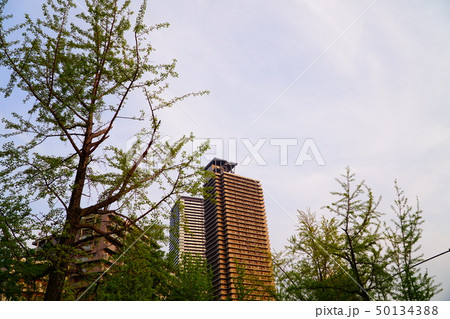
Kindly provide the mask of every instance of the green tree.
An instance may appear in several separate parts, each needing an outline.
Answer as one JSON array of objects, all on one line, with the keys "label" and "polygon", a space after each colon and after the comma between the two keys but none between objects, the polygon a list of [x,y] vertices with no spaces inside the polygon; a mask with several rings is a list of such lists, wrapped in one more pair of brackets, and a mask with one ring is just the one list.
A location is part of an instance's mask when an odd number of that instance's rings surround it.
[{"label": "green tree", "polygon": [[170,295],[168,296],[168,300],[196,301],[204,301],[213,300],[212,273],[207,263],[205,258],[187,253],[181,255],[181,262],[177,266],[175,270],[175,276],[171,285],[170,291]]},{"label": "green tree", "polygon": [[381,227],[381,214],[377,209],[380,199],[376,199],[364,182],[355,183],[355,177],[348,168],[341,179],[336,179],[342,190],[330,193],[337,199],[330,205],[325,207],[328,213],[332,213],[332,218],[322,217],[319,222],[313,213],[300,211],[298,233],[290,239],[283,256],[274,262],[283,270],[278,270],[278,282],[282,283],[279,289],[280,299],[309,300],[356,300],[387,299],[389,288],[388,273],[386,269],[388,261],[384,246],[384,237]]},{"label": "green tree", "polygon": [[347,275],[334,256],[335,250],[338,246],[339,233],[337,221],[334,217],[328,220],[324,216],[318,221],[315,213],[299,211],[297,234],[293,235],[289,240],[289,244],[283,254],[279,254],[274,260],[275,270],[277,280],[278,292],[278,299],[283,300],[350,300],[354,299],[354,293],[349,291],[349,286],[352,286],[351,280]]},{"label": "green tree", "polygon": [[[2,91],[7,98],[16,88],[26,93],[27,98],[22,110],[18,105],[10,120],[2,119],[9,133],[1,135],[4,141],[0,155],[0,184],[11,194],[17,189],[28,198],[46,205],[39,217],[42,236],[54,236],[59,239],[53,247],[48,248],[49,278],[45,296],[45,300],[60,300],[73,258],[81,253],[78,248],[85,242],[100,237],[111,239],[121,231],[105,232],[84,221],[90,217],[105,214],[114,214],[124,219],[128,228],[151,214],[160,214],[164,206],[174,195],[186,192],[193,194],[199,191],[202,171],[198,166],[200,156],[206,149],[206,144],[190,154],[182,150],[193,137],[185,136],[171,143],[161,141],[160,134],[161,123],[156,116],[158,112],[189,96],[200,95],[207,92],[193,93],[167,100],[162,99],[162,94],[168,87],[168,79],[176,77],[175,61],[165,64],[154,64],[151,59],[154,50],[147,38],[153,30],[164,28],[168,24],[160,24],[150,27],[143,24],[147,4],[144,0],[137,14],[130,11],[130,0],[84,0],[85,11],[79,9],[74,0],[47,0],[42,9],[43,17],[33,20],[27,14],[23,23],[9,28],[5,25],[9,16],[4,13],[7,0],[0,0],[0,66],[11,71],[11,81]],[[133,120],[139,119],[145,126],[136,136],[136,141],[127,151],[109,143],[118,128]],[[139,94],[144,97],[146,107],[138,111],[129,103]],[[90,238],[78,239],[82,229],[92,229],[95,234]],[[152,198],[148,194],[161,194]]]},{"label": "green tree", "polygon": [[[274,287],[266,282],[262,281],[257,272],[251,270],[246,267],[248,266],[241,261],[243,260],[235,259],[234,258],[233,262],[236,268],[236,272],[232,279],[232,286],[234,289],[234,293],[231,300],[245,301],[254,300],[273,300],[277,297],[276,294],[275,287]],[[266,258],[272,258],[270,255]]]},{"label": "green tree", "polygon": [[384,236],[381,227],[382,223],[380,219],[382,215],[377,209],[381,198],[376,199],[369,187],[362,181],[354,185],[355,177],[347,167],[345,174],[341,175],[342,179],[336,179],[342,190],[330,193],[338,199],[325,208],[336,215],[339,231],[337,246],[333,247],[333,255],[348,274],[352,281],[353,291],[361,300],[380,299],[386,299],[388,291],[387,283],[388,274],[386,270],[388,262],[387,256],[384,250]]},{"label": "green tree", "polygon": [[435,295],[441,291],[440,285],[435,283],[433,277],[430,277],[427,271],[423,273],[420,268],[414,266],[423,260],[423,254],[418,253],[421,247],[420,242],[422,235],[422,230],[421,226],[424,222],[418,199],[415,210],[409,203],[403,192],[395,180],[396,199],[391,207],[397,218],[392,220],[394,226],[387,228],[386,233],[390,246],[389,253],[393,285],[393,290],[392,295],[395,300],[407,300],[411,301],[416,300],[429,300]]},{"label": "green tree", "polygon": [[242,265],[239,261],[235,260],[237,274],[233,279],[233,285],[236,291],[236,300],[240,301],[244,301],[253,300],[252,295],[256,289],[252,280],[253,278],[250,277],[246,270],[245,265]]},{"label": "green tree", "polygon": [[36,286],[36,280],[45,275],[46,266],[35,253],[32,249],[28,247],[27,242],[33,240],[33,236],[30,227],[31,223],[30,210],[24,198],[20,196],[11,196],[5,197],[3,192],[0,196],[0,293],[6,300],[21,300],[30,298],[38,289]]},{"label": "green tree", "polygon": [[[86,298],[100,300],[170,300],[193,301],[204,301],[213,299],[212,286],[212,273],[207,264],[205,259],[188,254],[184,254],[180,264],[174,267],[171,261],[161,248],[160,242],[165,241],[162,227],[158,225],[147,226],[145,233],[135,231],[128,235],[124,246],[116,256],[121,256],[113,267],[107,272],[99,283],[86,292]],[[98,275],[98,272],[93,278],[93,283]]]},{"label": "green tree", "polygon": [[[97,300],[138,301],[165,300],[170,293],[170,287],[173,280],[174,280],[170,265],[160,244],[164,239],[163,227],[155,224],[146,227],[144,233],[139,230],[135,230],[128,234],[123,247],[115,256],[117,261],[104,276],[98,286],[93,288],[92,293],[87,290],[86,295]],[[121,256],[119,260],[117,256]]]},{"label": "green tree", "polygon": [[423,273],[416,265],[424,260],[419,253],[423,219],[421,210],[418,204],[415,210],[409,205],[403,191],[395,184],[397,197],[392,208],[396,214],[396,218],[393,222],[393,227],[388,227],[381,219],[383,214],[378,211],[380,199],[376,199],[364,181],[355,184],[355,176],[348,168],[341,179],[336,179],[342,191],[332,193],[337,200],[325,208],[334,215],[328,219],[323,215],[319,222],[314,213],[299,211],[299,222],[296,234],[290,238],[289,244],[283,252],[276,255],[274,261],[276,280],[278,285],[277,298],[281,300],[407,300],[428,300],[440,291],[439,286],[427,272]]}]

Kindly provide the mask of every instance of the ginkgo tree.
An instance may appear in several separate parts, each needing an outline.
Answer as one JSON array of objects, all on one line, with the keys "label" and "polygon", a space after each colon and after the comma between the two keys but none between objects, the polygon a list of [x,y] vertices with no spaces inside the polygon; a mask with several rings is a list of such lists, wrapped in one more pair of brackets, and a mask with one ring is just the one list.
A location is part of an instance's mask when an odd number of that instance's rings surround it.
[{"label": "ginkgo tree", "polygon": [[297,233],[290,238],[285,250],[274,256],[275,273],[278,291],[277,299],[285,300],[429,300],[441,291],[440,286],[427,270],[423,271],[419,266],[425,261],[420,253],[423,219],[421,210],[418,204],[416,210],[410,205],[402,189],[395,182],[396,198],[391,207],[395,215],[390,226],[383,219],[387,214],[378,209],[382,197],[376,197],[364,181],[357,182],[354,174],[348,168],[337,181],[340,188],[332,193],[334,201],[325,207],[325,212],[319,220],[312,211],[299,211]]},{"label": "ginkgo tree", "polygon": [[[94,224],[85,222],[88,218],[111,213],[125,220],[123,228],[131,227],[145,218],[156,218],[173,196],[186,192],[194,194],[200,191],[202,172],[199,167],[199,157],[208,148],[206,144],[193,151],[186,151],[186,145],[194,138],[190,133],[171,143],[161,140],[161,123],[157,116],[159,112],[190,96],[203,95],[205,91],[164,99],[170,78],[176,78],[175,60],[157,65],[152,59],[154,49],[149,41],[150,32],[169,26],[161,23],[150,27],[144,23],[147,2],[143,1],[136,13],[132,11],[131,0],[85,0],[81,9],[74,0],[47,0],[43,6],[41,17],[33,19],[27,14],[21,24],[10,26],[7,0],[0,0],[0,66],[3,72],[7,69],[11,73],[10,82],[0,90],[8,98],[16,89],[26,94],[26,102],[14,106],[15,112],[7,119],[2,119],[7,133],[2,134],[2,147],[0,153],[0,181],[6,197],[23,196],[27,203],[39,203],[39,212],[33,212],[33,219],[42,235],[54,239],[46,251],[49,278],[45,294],[45,300],[60,300],[73,260],[84,242],[101,237],[114,241],[123,229],[103,231]],[[146,123],[137,133],[135,141],[128,149],[120,149],[111,137],[118,128],[126,126],[129,131],[140,125],[130,125],[130,121],[137,118]],[[92,235],[82,239],[78,234],[85,229],[92,230]],[[136,96],[140,96],[141,109],[136,107]]]}]

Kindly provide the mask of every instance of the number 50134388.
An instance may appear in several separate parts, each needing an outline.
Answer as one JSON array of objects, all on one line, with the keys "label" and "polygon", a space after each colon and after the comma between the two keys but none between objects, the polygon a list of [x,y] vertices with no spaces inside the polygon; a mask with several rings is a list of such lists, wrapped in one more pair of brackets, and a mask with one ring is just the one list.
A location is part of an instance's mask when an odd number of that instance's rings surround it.
[{"label": "number 50134388", "polygon": [[417,316],[424,315],[438,315],[438,306],[422,306],[416,305],[418,306],[376,306],[376,315],[397,315],[401,316],[406,315],[413,315]]}]

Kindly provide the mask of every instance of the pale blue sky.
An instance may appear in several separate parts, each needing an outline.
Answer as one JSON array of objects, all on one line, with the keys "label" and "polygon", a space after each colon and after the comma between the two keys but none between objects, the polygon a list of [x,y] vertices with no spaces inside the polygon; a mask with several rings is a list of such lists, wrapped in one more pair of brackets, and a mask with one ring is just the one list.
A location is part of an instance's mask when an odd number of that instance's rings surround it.
[{"label": "pale blue sky", "polygon": [[[419,197],[424,213],[423,253],[428,257],[450,248],[450,236],[447,229],[450,222],[450,174],[448,158],[450,154],[450,100],[448,89],[450,82],[450,4],[446,1],[378,1],[361,16],[374,1],[321,1],[314,1],[214,1],[157,1],[150,5],[150,20],[171,22],[171,28],[154,36],[154,43],[161,57],[175,56],[179,61],[180,80],[171,91],[174,95],[185,90],[210,89],[211,96],[189,101],[169,113],[168,133],[188,129],[200,137],[223,138],[225,147],[230,139],[238,139],[238,159],[243,160],[248,154],[239,139],[249,139],[255,144],[261,138],[297,138],[300,146],[289,148],[289,166],[280,166],[278,149],[266,143],[260,150],[269,165],[261,166],[254,162],[247,166],[238,166],[236,173],[261,180],[265,192],[270,237],[273,249],[280,251],[286,243],[286,238],[294,232],[295,224],[289,215],[295,217],[297,208],[317,210],[332,201],[329,192],[338,188],[334,180],[348,166],[378,194],[383,196],[381,207],[388,220],[393,217],[390,207],[394,196],[393,182],[396,178],[412,202]],[[293,166],[301,144],[307,138],[313,138],[325,160],[326,167],[308,163],[299,167]],[[450,282],[447,269],[450,262],[450,254],[427,263],[428,270],[443,282],[444,291],[438,298],[450,300]],[[307,68],[308,72],[253,125],[250,124],[289,87]],[[308,68],[320,56],[319,60]]]},{"label": "pale blue sky", "polygon": [[[260,152],[268,164],[263,166],[254,161],[247,165],[237,165],[236,173],[260,180],[266,193],[266,208],[272,248],[280,252],[295,229],[296,210],[310,208],[317,211],[332,200],[329,192],[338,188],[334,180],[348,166],[378,194],[383,196],[381,208],[388,221],[393,215],[389,207],[394,197],[393,180],[397,179],[412,202],[419,196],[425,219],[422,252],[428,257],[450,248],[448,226],[450,222],[450,172],[448,158],[450,154],[450,110],[449,106],[450,62],[450,3],[446,1],[362,1],[317,0],[313,1],[202,1],[158,0],[149,2],[147,24],[170,21],[171,28],[155,33],[152,41],[156,49],[155,62],[177,58],[180,78],[174,82],[168,93],[173,96],[187,92],[208,89],[211,95],[186,101],[163,114],[164,134],[174,137],[192,131],[199,138],[223,139],[225,147],[237,140],[237,160],[242,161],[248,154],[241,141],[246,138],[254,144],[261,139],[267,139]],[[428,263],[427,268],[443,285],[444,291],[437,299],[450,300],[449,254]],[[308,137],[314,140],[326,163],[323,167],[309,161],[301,166],[293,165],[303,142]],[[285,138],[297,140],[299,145],[289,147],[289,161],[287,166],[280,165],[278,148],[269,145],[272,138]],[[43,1],[23,0],[18,10],[35,6]],[[117,143],[125,145],[127,137],[126,129]],[[304,73],[285,95],[276,98]],[[6,108],[0,100],[2,114]]]}]

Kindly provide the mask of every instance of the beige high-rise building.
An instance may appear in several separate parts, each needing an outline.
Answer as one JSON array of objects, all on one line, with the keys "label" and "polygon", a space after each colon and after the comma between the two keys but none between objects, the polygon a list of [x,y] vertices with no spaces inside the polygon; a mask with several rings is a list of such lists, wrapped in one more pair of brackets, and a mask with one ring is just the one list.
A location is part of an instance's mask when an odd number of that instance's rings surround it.
[{"label": "beige high-rise building", "polygon": [[210,179],[205,186],[211,197],[205,198],[205,224],[206,258],[213,272],[213,284],[216,300],[236,300],[240,299],[261,300],[271,300],[274,284],[267,224],[262,187],[259,181],[234,174],[234,169],[237,164],[214,158],[204,169],[214,173],[215,177]]},{"label": "beige high-rise building", "polygon": [[192,256],[205,257],[205,240],[203,198],[198,198],[185,196],[181,196],[177,202],[173,207],[171,212],[170,225],[171,227],[169,249],[175,265],[180,262],[183,255],[188,253]]}]

